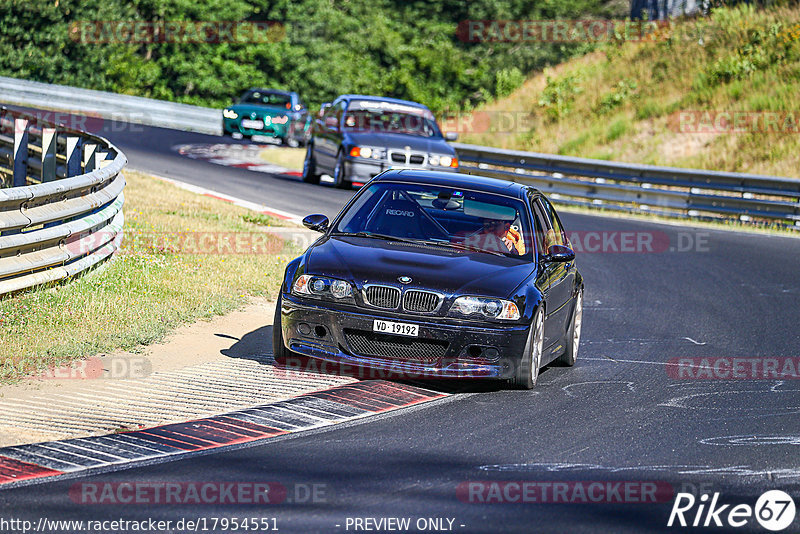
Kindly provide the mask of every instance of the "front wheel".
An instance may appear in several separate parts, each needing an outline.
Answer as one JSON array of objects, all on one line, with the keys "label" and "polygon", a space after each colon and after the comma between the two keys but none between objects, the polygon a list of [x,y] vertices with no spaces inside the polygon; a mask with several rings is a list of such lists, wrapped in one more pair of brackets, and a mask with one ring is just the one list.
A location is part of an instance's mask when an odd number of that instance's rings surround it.
[{"label": "front wheel", "polygon": [[302,178],[304,182],[314,184],[319,184],[320,180],[320,176],[317,172],[316,161],[313,155],[313,144],[308,144],[303,166]]},{"label": "front wheel", "polygon": [[349,183],[345,179],[345,167],[344,152],[340,150],[337,157],[336,165],[334,171],[334,183],[335,187],[344,189],[348,187]]},{"label": "front wheel", "polygon": [[515,376],[511,380],[511,385],[519,389],[532,389],[537,380],[541,363],[544,342],[543,309],[540,307],[535,316],[530,329],[528,339],[519,365],[516,370]]},{"label": "front wheel", "polygon": [[285,359],[291,355],[291,352],[285,346],[282,332],[281,321],[281,316],[282,296],[279,294],[276,304],[272,329],[273,357],[277,360]]},{"label": "front wheel", "polygon": [[583,303],[583,290],[578,292],[571,322],[567,335],[565,352],[558,358],[557,363],[564,366],[573,366],[576,361],[580,340],[582,323]]}]

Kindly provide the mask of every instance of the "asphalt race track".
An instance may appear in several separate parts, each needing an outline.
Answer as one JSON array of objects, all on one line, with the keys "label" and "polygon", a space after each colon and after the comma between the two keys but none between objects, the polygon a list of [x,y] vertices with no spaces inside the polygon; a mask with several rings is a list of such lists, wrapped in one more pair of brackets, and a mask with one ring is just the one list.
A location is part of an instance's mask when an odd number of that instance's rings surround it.
[{"label": "asphalt race track", "polygon": [[[0,516],[31,519],[121,519],[275,518],[280,532],[346,532],[391,529],[391,523],[355,523],[355,518],[410,518],[411,530],[479,532],[561,532],[688,531],[666,526],[676,493],[719,494],[719,503],[754,505],[761,492],[778,488],[796,496],[800,490],[800,335],[800,240],[566,213],[561,215],[578,253],[578,263],[586,283],[583,336],[576,367],[544,369],[533,391],[514,391],[486,382],[435,382],[426,386],[454,395],[419,406],[327,429],[296,434],[259,445],[224,450],[159,464],[0,490]],[[303,184],[298,178],[274,176],[183,158],[169,148],[182,143],[217,143],[221,138],[139,126],[135,132],[104,133],[128,155],[129,166],[302,215],[317,211],[333,216],[353,192]],[[69,494],[73,484],[140,482],[277,482],[288,488],[286,501],[267,505],[229,504],[76,504]],[[633,492],[591,503],[574,490],[594,482],[618,488],[659,488],[653,502]],[[545,502],[514,502],[516,493],[492,490],[517,486],[492,482],[542,482],[532,495]],[[716,368],[704,371],[682,365],[680,358],[703,359]],[[740,531],[765,531],[752,517]],[[559,498],[542,488],[569,487]],[[630,236],[646,245],[629,252]],[[799,518],[785,532],[800,532]],[[307,497],[310,486],[319,489],[316,499]],[[416,522],[422,518],[440,518],[443,522]],[[696,506],[685,517],[694,521]]]}]

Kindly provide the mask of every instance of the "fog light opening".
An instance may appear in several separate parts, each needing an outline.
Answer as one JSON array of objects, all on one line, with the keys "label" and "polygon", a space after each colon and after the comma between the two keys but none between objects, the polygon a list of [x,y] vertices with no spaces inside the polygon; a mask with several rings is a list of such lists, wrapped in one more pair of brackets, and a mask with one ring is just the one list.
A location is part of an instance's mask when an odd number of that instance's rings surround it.
[{"label": "fog light opening", "polygon": [[467,351],[468,355],[472,358],[476,358],[480,357],[483,351],[483,348],[477,345],[470,345]]},{"label": "fog light opening", "polygon": [[493,347],[489,347],[484,351],[484,355],[488,361],[496,361],[499,357],[500,355],[498,350],[497,349]]},{"label": "fog light opening", "polygon": [[310,325],[309,325],[305,323],[300,323],[298,326],[298,331],[303,335],[310,335],[312,330]]},{"label": "fog light opening", "polygon": [[319,325],[314,328],[314,332],[317,337],[322,338],[326,336],[327,334],[327,329],[323,326]]}]

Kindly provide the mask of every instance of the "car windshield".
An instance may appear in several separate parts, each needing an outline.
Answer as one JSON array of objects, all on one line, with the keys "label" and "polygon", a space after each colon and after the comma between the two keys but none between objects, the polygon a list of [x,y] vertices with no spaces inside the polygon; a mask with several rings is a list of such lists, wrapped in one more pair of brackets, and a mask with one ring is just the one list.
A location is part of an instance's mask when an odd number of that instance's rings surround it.
[{"label": "car windshield", "polygon": [[433,246],[453,248],[528,259],[533,258],[529,227],[524,203],[520,199],[476,191],[429,185],[393,183],[375,183],[362,190],[340,219],[333,231],[334,235],[349,235],[418,242]]},{"label": "car windshield", "polygon": [[370,101],[354,101],[349,104],[344,127],[349,130],[376,133],[396,133],[426,137],[441,137],[441,133],[431,112],[428,109],[388,102]]},{"label": "car windshield", "polygon": [[252,104],[274,106],[289,109],[291,108],[291,99],[290,95],[280,93],[276,93],[256,91],[250,91],[241,98],[240,103],[245,104]]}]

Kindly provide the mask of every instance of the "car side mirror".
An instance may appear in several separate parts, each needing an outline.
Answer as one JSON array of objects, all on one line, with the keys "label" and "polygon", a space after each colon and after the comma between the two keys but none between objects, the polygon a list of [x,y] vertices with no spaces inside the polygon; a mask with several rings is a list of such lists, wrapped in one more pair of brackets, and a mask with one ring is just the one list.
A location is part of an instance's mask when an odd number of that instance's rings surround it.
[{"label": "car side mirror", "polygon": [[323,116],[325,112],[331,105],[331,103],[323,103],[320,108],[318,115],[319,118],[323,117]]},{"label": "car side mirror", "polygon": [[334,129],[338,128],[338,120],[335,116],[325,117],[324,123],[326,127]]},{"label": "car side mirror", "polygon": [[305,217],[302,222],[303,225],[311,230],[324,233],[328,229],[329,220],[326,215],[318,214],[313,214]]},{"label": "car side mirror", "polygon": [[544,258],[544,262],[569,262],[575,260],[575,252],[569,247],[561,245],[552,245],[549,249],[547,254]]},{"label": "car side mirror", "polygon": [[456,132],[446,132],[444,137],[446,141],[456,141],[458,138],[458,133]]}]

